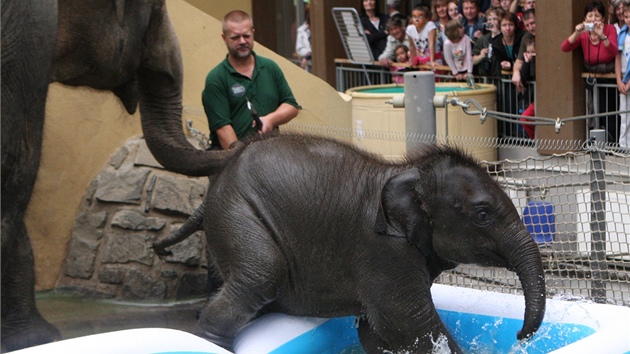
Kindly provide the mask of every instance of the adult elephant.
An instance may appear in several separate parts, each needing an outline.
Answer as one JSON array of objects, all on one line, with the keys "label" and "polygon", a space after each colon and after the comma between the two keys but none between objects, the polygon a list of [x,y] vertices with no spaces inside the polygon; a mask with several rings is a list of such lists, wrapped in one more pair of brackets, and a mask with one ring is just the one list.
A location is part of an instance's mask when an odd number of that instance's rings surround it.
[{"label": "adult elephant", "polygon": [[1,55],[2,89],[1,97],[2,147],[2,350],[11,350],[59,339],[59,331],[44,320],[35,307],[33,253],[23,219],[34,185],[40,160],[46,97],[49,83],[55,81],[74,86],[86,85],[101,90],[112,90],[118,97],[131,115],[139,105],[144,135],[149,147],[158,161],[169,170],[195,176],[207,175],[207,170],[232,152],[205,152],[197,150],[186,141],[181,125],[182,61],[177,38],[167,14],[164,0],[127,1],[123,0],[2,0],[2,51]]},{"label": "adult elephant", "polygon": [[331,317],[353,315],[362,317],[358,329],[361,342],[368,353],[397,352],[429,353],[440,336],[446,336],[452,352],[461,352],[439,318],[431,298],[430,287],[440,273],[463,262],[507,268],[516,271],[523,286],[526,306],[524,324],[517,338],[528,338],[539,328],[544,315],[546,297],[543,266],[538,248],[522,222],[512,202],[496,182],[471,158],[452,148],[437,147],[410,155],[401,163],[390,163],[340,142],[303,136],[286,135],[255,141],[238,150],[238,156],[229,163],[208,190],[203,208],[194,213],[180,231],[153,244],[158,254],[204,225],[209,251],[225,284],[202,311],[195,333],[227,348],[231,347],[234,334],[261,312],[272,310],[298,316]]}]

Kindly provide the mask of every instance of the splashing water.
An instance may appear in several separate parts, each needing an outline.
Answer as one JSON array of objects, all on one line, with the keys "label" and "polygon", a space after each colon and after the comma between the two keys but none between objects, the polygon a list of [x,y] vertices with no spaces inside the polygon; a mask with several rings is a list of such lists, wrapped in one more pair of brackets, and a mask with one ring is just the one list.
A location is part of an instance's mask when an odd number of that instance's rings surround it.
[{"label": "splashing water", "polygon": [[448,344],[448,339],[444,334],[440,334],[437,339],[438,340],[433,340],[432,335],[431,337],[431,341],[433,345],[433,347],[431,353],[434,354],[449,354],[452,352],[451,351]]},{"label": "splashing water", "polygon": [[522,325],[522,320],[499,317],[479,315],[473,315],[448,311],[438,310],[445,324],[464,352],[468,354],[490,354],[497,353],[524,354],[530,352],[549,352],[585,337],[594,333],[593,329],[582,325],[544,322],[534,336],[528,340],[516,341],[516,334]]}]

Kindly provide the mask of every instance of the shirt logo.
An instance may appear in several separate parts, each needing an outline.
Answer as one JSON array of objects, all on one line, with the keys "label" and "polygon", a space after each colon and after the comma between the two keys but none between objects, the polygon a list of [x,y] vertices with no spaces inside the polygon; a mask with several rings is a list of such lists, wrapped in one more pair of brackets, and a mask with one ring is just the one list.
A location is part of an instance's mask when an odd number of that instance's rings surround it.
[{"label": "shirt logo", "polygon": [[231,88],[231,90],[234,96],[239,97],[243,97],[245,94],[246,90],[244,86],[242,84],[238,83],[236,84],[234,84]]}]

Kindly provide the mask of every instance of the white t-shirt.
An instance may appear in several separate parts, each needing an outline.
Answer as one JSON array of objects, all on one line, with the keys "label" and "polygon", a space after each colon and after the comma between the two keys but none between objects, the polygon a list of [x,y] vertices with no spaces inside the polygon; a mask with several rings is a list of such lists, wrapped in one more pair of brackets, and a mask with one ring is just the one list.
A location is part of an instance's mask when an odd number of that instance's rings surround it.
[{"label": "white t-shirt", "polygon": [[624,75],[627,69],[628,64],[630,60],[630,35],[626,35],[625,40],[621,54],[621,77],[623,78]]},{"label": "white t-shirt", "polygon": [[[419,33],[417,29],[414,25],[409,25],[406,30],[406,33],[410,36],[414,43],[416,47],[416,55],[422,58],[426,58],[430,56],[429,45],[429,31],[436,29],[435,25],[432,21],[428,21]],[[439,49],[436,44],[435,53],[439,53]]]},{"label": "white t-shirt", "polygon": [[444,44],[444,50],[443,55],[446,62],[454,75],[455,75],[461,72],[467,72],[472,74],[473,70],[472,59],[472,50],[470,37],[465,34],[459,42],[455,43],[447,39]]}]

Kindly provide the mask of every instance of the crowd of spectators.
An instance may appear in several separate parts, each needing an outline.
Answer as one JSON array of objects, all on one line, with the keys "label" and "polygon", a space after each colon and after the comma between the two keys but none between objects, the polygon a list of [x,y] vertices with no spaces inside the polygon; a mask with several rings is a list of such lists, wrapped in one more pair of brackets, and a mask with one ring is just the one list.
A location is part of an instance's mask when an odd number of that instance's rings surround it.
[{"label": "crowd of spectators", "polygon": [[[470,70],[474,75],[498,78],[511,77],[512,84],[507,90],[507,96],[518,97],[526,92],[526,83],[535,81],[535,41],[536,37],[535,0],[435,0],[419,2],[406,17],[400,8],[400,0],[387,0],[388,14],[367,11],[373,7],[378,8],[378,0],[361,0],[362,18],[375,59],[382,65],[390,67],[392,71],[401,71],[401,64],[420,65],[433,70],[445,64],[456,80],[464,80]],[[630,37],[626,37],[630,13],[626,16],[629,0],[594,0],[587,3],[584,10],[584,16],[562,43],[561,50],[567,52],[580,49],[584,56],[585,73],[616,74],[617,88],[620,96],[618,101],[614,95],[611,103],[610,93],[605,95],[608,102],[601,102],[599,107],[608,107],[609,111],[618,110],[618,102],[630,102],[626,99],[630,92],[630,70],[627,64],[630,53]],[[622,147],[630,143],[621,140],[630,140],[630,117],[616,115],[603,119],[602,125],[608,130],[608,140],[618,142]],[[532,95],[529,101],[506,105],[508,113],[519,113],[525,116],[534,115],[534,104]],[[617,40],[621,33],[628,39],[627,45]],[[533,128],[524,129],[528,137],[534,138]],[[401,55],[405,47],[409,49],[408,55]],[[373,38],[378,38],[379,46],[374,46]],[[394,82],[401,80],[394,75]],[[387,18],[394,13],[396,18]],[[594,97],[592,101],[604,98]]]},{"label": "crowd of spectators", "polygon": [[[392,71],[398,71],[400,67],[395,51],[398,46],[405,45],[409,50],[409,65],[418,65],[425,64],[433,69],[439,66],[448,64],[444,59],[446,55],[444,47],[447,41],[446,26],[452,19],[460,24],[463,32],[460,39],[470,44],[470,52],[461,51],[461,44],[456,46],[459,50],[449,53],[450,72],[457,73],[463,68],[468,71],[467,62],[459,62],[457,67],[451,59],[455,57],[464,58],[471,53],[473,74],[498,77],[504,74],[513,73],[512,79],[519,92],[523,90],[520,71],[523,64],[524,40],[530,42],[535,40],[535,0],[432,0],[429,7],[423,2],[413,7],[408,17],[401,13],[399,0],[387,0],[387,9],[396,15],[396,19],[384,20],[389,14],[380,14],[378,0],[361,0],[361,19],[375,59],[385,66],[392,66]],[[383,26],[382,31],[376,28],[376,24]],[[379,41],[377,46],[375,37]]]}]

